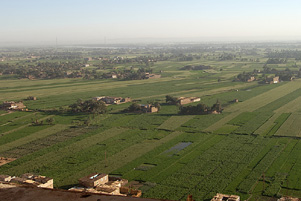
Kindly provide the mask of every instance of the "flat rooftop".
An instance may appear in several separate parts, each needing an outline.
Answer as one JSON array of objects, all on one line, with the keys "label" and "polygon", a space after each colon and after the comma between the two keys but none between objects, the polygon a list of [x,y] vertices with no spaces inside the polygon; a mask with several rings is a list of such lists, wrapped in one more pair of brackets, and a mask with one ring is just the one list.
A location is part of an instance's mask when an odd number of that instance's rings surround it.
[{"label": "flat rooftop", "polygon": [[35,187],[18,185],[4,184],[0,184],[0,200],[11,201],[42,201],[40,200],[47,201],[55,201],[59,200],[70,201],[162,201],[164,200],[156,199],[143,198],[127,197],[119,196],[105,195],[89,193],[70,191],[58,189],[48,189]]}]

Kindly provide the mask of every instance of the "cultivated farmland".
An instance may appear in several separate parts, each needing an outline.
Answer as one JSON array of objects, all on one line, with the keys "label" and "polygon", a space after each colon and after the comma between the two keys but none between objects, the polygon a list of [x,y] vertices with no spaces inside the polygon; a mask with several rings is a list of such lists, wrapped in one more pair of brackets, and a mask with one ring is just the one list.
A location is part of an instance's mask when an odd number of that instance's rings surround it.
[{"label": "cultivated farmland", "polygon": [[[54,178],[54,187],[67,189],[78,184],[78,179],[93,172],[106,173],[124,178],[139,184],[144,197],[178,200],[186,200],[188,193],[196,200],[209,200],[217,193],[236,194],[241,196],[241,200],[267,200],[285,195],[301,197],[301,159],[301,129],[300,125],[301,117],[301,82],[296,73],[293,81],[282,81],[276,84],[267,84],[261,81],[276,74],[269,71],[262,73],[264,66],[271,66],[282,73],[284,66],[292,70],[284,72],[299,72],[297,68],[288,63],[281,66],[266,64],[266,54],[271,53],[260,44],[257,48],[247,45],[239,52],[239,48],[217,46],[195,49],[170,47],[165,49],[126,49],[103,50],[111,64],[95,59],[89,63],[96,74],[106,73],[135,72],[139,69],[149,68],[155,73],[162,74],[160,79],[93,79],[82,77],[58,79],[17,79],[11,74],[0,77],[0,101],[23,101],[29,111],[0,111],[0,157],[14,158],[15,160],[0,167],[0,174],[19,175],[28,172],[36,173]],[[128,97],[140,104],[160,103],[161,107],[157,113],[125,113],[131,103],[107,105],[107,112],[102,114],[78,112],[70,112],[69,105],[98,96]],[[201,102],[209,107],[220,101],[223,110],[221,114],[187,115],[179,115],[179,105],[168,105],[165,101],[166,94],[177,97],[201,97]],[[251,82],[242,82],[236,79],[238,74],[245,72],[255,72],[258,80]],[[139,57],[139,62],[119,63],[114,60],[118,54],[132,58]],[[209,70],[180,70],[186,65],[207,65],[213,68]],[[220,60],[225,52],[238,55],[230,60]],[[84,53],[94,55],[100,53],[93,49]],[[26,66],[28,62],[20,56],[20,64]],[[143,63],[140,55],[152,58]],[[83,50],[74,48],[73,51],[81,55]],[[36,96],[38,100],[28,100],[27,96]],[[195,59],[184,61],[190,55]],[[200,102],[187,105],[196,106]],[[184,52],[176,55],[175,51]],[[297,59],[296,66],[301,64]],[[123,51],[129,51],[126,56]],[[86,69],[81,69],[83,75]],[[81,63],[83,58],[78,58]]]}]

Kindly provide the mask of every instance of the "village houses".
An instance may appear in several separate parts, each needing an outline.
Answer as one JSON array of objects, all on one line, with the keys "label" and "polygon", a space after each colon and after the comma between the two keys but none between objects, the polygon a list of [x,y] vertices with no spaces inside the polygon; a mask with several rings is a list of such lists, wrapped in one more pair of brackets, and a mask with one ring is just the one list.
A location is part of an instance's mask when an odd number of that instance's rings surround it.
[{"label": "village houses", "polygon": [[160,111],[158,110],[160,109],[150,104],[140,104],[141,110],[143,113],[152,113]]},{"label": "village houses", "polygon": [[120,97],[115,97],[105,96],[102,96],[98,97],[94,97],[93,100],[100,101],[102,101],[106,103],[107,104],[120,104],[124,103],[131,102],[131,98],[129,97],[124,98]]},{"label": "village houses", "polygon": [[1,108],[5,110],[22,110],[26,108],[26,106],[24,105],[22,101],[18,102],[10,101],[6,101],[2,104]]},{"label": "village houses", "polygon": [[136,197],[140,197],[142,193],[141,192],[140,190],[131,189],[127,187],[123,186],[128,183],[128,180],[123,179],[115,177],[109,177],[108,174],[98,173],[94,173],[79,179],[79,184],[82,186],[73,187],[68,190],[73,191],[78,191],[83,192],[98,193],[111,195],[130,196]]},{"label": "village houses", "polygon": [[178,99],[178,103],[181,105],[187,104],[195,102],[197,102],[201,101],[201,98],[197,97],[179,97]]},{"label": "village houses", "polygon": [[0,182],[3,183],[16,184],[29,185],[44,188],[48,188],[53,189],[53,179],[45,176],[37,175],[29,173],[25,173],[19,177],[6,175],[0,175]]},{"label": "village houses", "polygon": [[275,77],[267,78],[266,81],[267,84],[274,84],[279,83],[279,76],[277,76]]}]

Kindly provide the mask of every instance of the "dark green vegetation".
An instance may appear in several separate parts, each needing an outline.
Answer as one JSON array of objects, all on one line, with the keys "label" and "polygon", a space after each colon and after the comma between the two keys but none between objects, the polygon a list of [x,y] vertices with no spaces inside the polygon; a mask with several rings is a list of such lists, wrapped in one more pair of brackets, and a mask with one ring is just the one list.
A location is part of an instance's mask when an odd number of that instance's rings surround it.
[{"label": "dark green vegetation", "polygon": [[106,113],[106,106],[104,102],[103,101],[89,100],[84,101],[79,99],[76,103],[72,104],[69,106],[71,114],[72,113],[84,113],[101,114]]},{"label": "dark green vegetation", "polygon": [[209,107],[204,104],[198,104],[195,106],[190,106],[192,105],[186,106],[182,106],[181,105],[179,114],[186,115],[204,115],[216,113],[214,114],[220,114],[222,111],[221,103],[218,102],[218,101],[211,107]]},{"label": "dark green vegetation", "polygon": [[[0,110],[0,156],[18,159],[0,167],[0,174],[19,175],[28,172],[32,172],[53,177],[55,186],[61,188],[67,188],[76,184],[78,179],[93,172],[102,172],[120,176],[131,181],[140,181],[144,197],[162,198],[174,200],[185,200],[188,194],[192,194],[195,200],[207,200],[217,193],[238,194],[244,199],[256,200],[285,195],[301,197],[301,157],[300,125],[301,115],[301,83],[300,79],[272,84],[261,84],[257,82],[232,82],[239,75],[246,75],[250,72],[260,74],[258,77],[273,76],[280,72],[294,72],[286,74],[297,76],[300,67],[298,46],[280,51],[279,45],[267,44],[246,44],[212,45],[190,45],[183,48],[175,46],[158,48],[133,48],[92,49],[74,48],[69,54],[62,49],[51,57],[41,57],[39,49],[28,50],[37,55],[38,61],[27,61],[28,52],[9,50],[3,51],[2,58],[12,58],[6,62],[12,65],[18,63],[35,65],[39,62],[66,62],[67,58],[74,62],[78,60],[84,64],[91,64],[86,70],[101,74],[120,72],[144,72],[143,68],[151,69],[151,72],[161,74],[162,78],[137,80],[82,78],[32,80],[25,79],[19,80],[12,74],[0,75],[0,101],[21,100],[32,111],[8,113]],[[103,105],[93,105],[90,100],[97,96],[130,97],[140,104],[151,104],[160,103],[161,107],[159,113],[123,113],[132,103],[107,106],[105,114]],[[174,97],[201,97],[201,102],[187,104],[191,111],[189,115],[179,114],[180,109]],[[197,112],[206,105],[215,105],[217,110],[223,109],[221,114],[201,114]],[[179,70],[186,66],[210,66],[210,68]],[[29,96],[36,96],[38,100],[24,100]],[[69,68],[74,73],[81,70]],[[276,58],[281,62],[270,62]],[[264,46],[274,46],[273,50]],[[42,122],[34,125],[33,121]],[[84,59],[91,57],[92,61]]]}]

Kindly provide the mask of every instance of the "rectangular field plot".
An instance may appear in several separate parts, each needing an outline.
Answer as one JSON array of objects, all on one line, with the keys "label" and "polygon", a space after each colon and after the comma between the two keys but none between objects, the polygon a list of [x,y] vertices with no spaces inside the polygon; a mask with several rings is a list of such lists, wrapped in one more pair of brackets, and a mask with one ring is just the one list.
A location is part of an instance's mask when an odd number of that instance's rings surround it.
[{"label": "rectangular field plot", "polygon": [[214,132],[214,133],[219,134],[229,134],[233,132],[238,128],[239,128],[238,126],[230,125],[227,124],[223,126],[215,131]]},{"label": "rectangular field plot", "polygon": [[170,117],[166,116],[161,116],[154,114],[142,114],[138,116],[137,116],[133,119],[130,120],[123,126],[131,128],[150,129],[154,129],[159,126],[166,120]]},{"label": "rectangular field plot", "polygon": [[185,116],[173,116],[168,119],[162,124],[158,127],[159,129],[170,130],[174,130],[183,124],[191,119],[193,119],[194,116],[192,115],[187,115]]},{"label": "rectangular field plot", "polygon": [[275,134],[275,135],[280,136],[288,136],[297,137],[301,137],[301,123],[300,125],[301,118],[301,114],[299,113],[294,114],[294,112],[284,123],[278,130]]},{"label": "rectangular field plot", "polygon": [[221,113],[223,114],[213,115],[198,115],[196,116],[192,119],[183,124],[182,125],[178,130],[190,132],[192,131],[197,132],[198,130],[198,132],[202,131],[215,122],[218,121],[228,115],[230,113]]},{"label": "rectangular field plot", "polygon": [[241,126],[246,123],[251,119],[255,117],[256,115],[256,113],[252,112],[245,112],[241,113],[241,114],[234,118],[230,121],[227,123],[229,124]]},{"label": "rectangular field plot", "polygon": [[57,124],[57,125],[40,130],[29,135],[11,142],[3,145],[0,148],[0,153],[14,148],[31,142],[48,136],[56,133],[60,131],[68,128],[68,126],[67,125],[63,125]]}]

